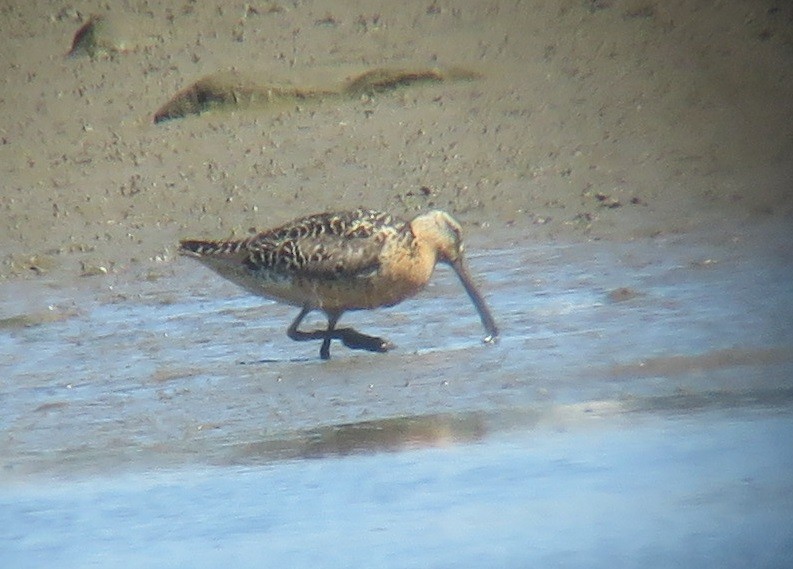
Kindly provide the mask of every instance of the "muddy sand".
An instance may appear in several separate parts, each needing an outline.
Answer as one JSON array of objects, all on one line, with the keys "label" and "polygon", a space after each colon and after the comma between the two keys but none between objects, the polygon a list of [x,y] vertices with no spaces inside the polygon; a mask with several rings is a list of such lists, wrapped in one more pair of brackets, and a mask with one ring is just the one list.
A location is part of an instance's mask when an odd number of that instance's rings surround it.
[{"label": "muddy sand", "polygon": [[[3,279],[115,274],[169,270],[177,237],[242,235],[307,213],[362,205],[408,215],[433,207],[446,209],[464,221],[470,236],[500,246],[526,241],[648,238],[713,224],[736,225],[792,215],[793,27],[790,5],[772,1],[702,5],[691,2],[570,0],[566,2],[486,3],[464,6],[441,2],[413,2],[397,9],[384,2],[319,4],[298,2],[146,4],[114,7],[88,2],[63,7],[46,2],[11,3],[2,10],[3,59],[0,221],[0,275]],[[269,105],[217,108],[182,119],[155,123],[156,114],[173,96],[206,78],[232,74],[254,84],[326,92],[363,73],[383,68],[408,70],[465,69],[482,77],[465,81],[419,82],[351,97],[280,98]],[[97,21],[88,50],[74,35],[93,18]]]}]

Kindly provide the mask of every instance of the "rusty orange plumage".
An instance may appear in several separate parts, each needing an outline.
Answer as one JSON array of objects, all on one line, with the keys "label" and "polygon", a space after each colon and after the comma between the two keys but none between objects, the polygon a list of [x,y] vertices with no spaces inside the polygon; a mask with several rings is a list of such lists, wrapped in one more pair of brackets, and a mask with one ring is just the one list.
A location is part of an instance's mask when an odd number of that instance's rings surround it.
[{"label": "rusty orange plumage", "polygon": [[[394,346],[385,339],[363,334],[351,328],[335,328],[339,318],[346,311],[392,306],[416,294],[427,284],[438,262],[448,264],[454,269],[478,312],[486,332],[485,342],[494,342],[498,335],[497,326],[483,298],[473,283],[465,264],[460,224],[445,211],[430,211],[407,222],[384,212],[360,209],[352,211],[319,214],[297,219],[280,227],[240,240],[213,241],[183,240],[180,244],[180,253],[194,258],[229,280],[255,294],[300,307],[301,311],[286,332],[294,341],[322,340],[320,355],[324,360],[330,358],[330,341],[336,338],[350,348],[379,352],[387,351]],[[328,319],[328,329],[308,332],[297,330],[303,319],[312,309],[324,312]]]}]

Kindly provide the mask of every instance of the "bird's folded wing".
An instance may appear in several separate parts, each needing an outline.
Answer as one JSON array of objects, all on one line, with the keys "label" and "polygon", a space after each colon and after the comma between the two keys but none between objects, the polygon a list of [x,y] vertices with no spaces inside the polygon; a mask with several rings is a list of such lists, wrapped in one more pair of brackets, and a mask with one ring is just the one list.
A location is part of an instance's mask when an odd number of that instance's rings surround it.
[{"label": "bird's folded wing", "polygon": [[383,240],[374,237],[347,239],[321,235],[316,237],[302,237],[298,239],[285,239],[278,242],[261,241],[249,244],[250,253],[246,263],[251,270],[268,270],[286,274],[296,277],[330,279],[345,279],[365,277],[375,273],[380,265],[380,257],[383,247]]}]

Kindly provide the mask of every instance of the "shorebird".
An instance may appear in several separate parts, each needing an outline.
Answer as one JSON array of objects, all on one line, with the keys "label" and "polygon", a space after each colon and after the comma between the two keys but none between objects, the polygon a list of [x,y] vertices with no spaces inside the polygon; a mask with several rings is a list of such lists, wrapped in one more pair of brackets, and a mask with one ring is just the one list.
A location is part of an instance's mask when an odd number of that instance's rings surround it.
[{"label": "shorebird", "polygon": [[[406,221],[380,211],[360,210],[311,215],[245,239],[216,241],[184,240],[180,242],[180,253],[194,258],[227,279],[257,295],[300,307],[300,312],[287,330],[288,337],[297,341],[322,340],[320,358],[329,360],[331,340],[340,340],[347,348],[384,353],[395,346],[388,340],[360,333],[352,328],[336,328],[337,323],[344,312],[392,306],[418,293],[429,281],[438,262],[450,265],[455,271],[478,313],[486,333],[484,342],[491,343],[498,338],[498,328],[482,296],[474,284],[466,267],[460,224],[445,211],[431,211]],[[305,316],[315,309],[327,315],[328,325],[326,330],[302,331],[298,329]]]}]

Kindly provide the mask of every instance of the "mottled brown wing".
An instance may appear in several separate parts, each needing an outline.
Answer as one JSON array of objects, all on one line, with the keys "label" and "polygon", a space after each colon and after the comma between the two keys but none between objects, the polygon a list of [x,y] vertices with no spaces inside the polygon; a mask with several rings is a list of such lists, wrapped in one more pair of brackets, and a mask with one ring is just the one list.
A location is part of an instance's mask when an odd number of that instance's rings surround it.
[{"label": "mottled brown wing", "polygon": [[268,270],[299,277],[326,279],[341,279],[368,276],[380,267],[380,255],[387,238],[405,229],[405,223],[381,212],[358,210],[358,211],[321,214],[297,220],[289,224],[261,234],[247,241],[245,245],[250,254],[245,263],[251,271]]},{"label": "mottled brown wing", "polygon": [[380,255],[385,241],[376,236],[366,238],[342,239],[326,236],[318,237],[304,237],[295,240],[287,239],[278,243],[266,242],[251,244],[249,257],[244,263],[253,271],[268,270],[296,277],[327,279],[343,279],[368,276],[380,267]]},{"label": "mottled brown wing", "polygon": [[405,222],[386,213],[372,210],[357,209],[359,210],[322,213],[299,218],[279,227],[259,234],[255,239],[262,242],[269,241],[277,243],[289,239],[299,240],[306,237],[333,236],[341,238],[366,238],[378,231],[389,228],[400,229],[405,226]]}]

